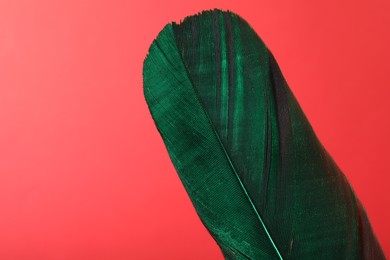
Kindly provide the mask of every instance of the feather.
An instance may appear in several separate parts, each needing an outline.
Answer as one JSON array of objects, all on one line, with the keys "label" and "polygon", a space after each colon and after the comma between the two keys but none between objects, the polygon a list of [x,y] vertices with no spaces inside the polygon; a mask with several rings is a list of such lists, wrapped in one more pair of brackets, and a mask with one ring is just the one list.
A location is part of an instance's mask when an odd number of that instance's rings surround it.
[{"label": "feather", "polygon": [[226,259],[386,259],[371,227],[364,209],[344,175],[319,141],[305,115],[287,84],[271,52],[248,24],[236,14],[227,11],[213,10],[189,17],[179,24],[173,23],[166,25],[153,42],[145,59],[143,73],[145,98],[156,126],[163,140],[175,168],[202,222],[220,247]]}]

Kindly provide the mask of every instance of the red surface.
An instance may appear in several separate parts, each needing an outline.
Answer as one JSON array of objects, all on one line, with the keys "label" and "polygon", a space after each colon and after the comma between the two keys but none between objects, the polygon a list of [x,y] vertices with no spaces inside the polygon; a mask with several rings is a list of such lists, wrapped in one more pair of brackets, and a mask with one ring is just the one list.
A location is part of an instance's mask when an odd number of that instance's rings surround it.
[{"label": "red surface", "polygon": [[375,231],[387,255],[390,251],[389,146],[390,79],[389,75],[390,45],[390,4],[389,0],[357,1],[243,1],[150,1],[40,1],[0,0],[0,259],[222,259],[219,250],[197,217],[170,161],[144,101],[142,87],[142,63],[150,43],[165,24],[202,10],[217,7],[237,12],[253,26],[275,55],[287,80],[322,142],[345,173],[365,206]]}]

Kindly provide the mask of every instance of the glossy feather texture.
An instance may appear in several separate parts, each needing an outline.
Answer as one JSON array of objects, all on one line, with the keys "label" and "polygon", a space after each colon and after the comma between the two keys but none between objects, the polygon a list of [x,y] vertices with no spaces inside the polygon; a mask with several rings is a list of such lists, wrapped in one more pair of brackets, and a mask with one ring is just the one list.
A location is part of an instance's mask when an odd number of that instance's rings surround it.
[{"label": "glossy feather texture", "polygon": [[284,78],[272,54],[250,26],[241,18],[233,13],[215,10],[188,17],[180,24],[167,24],[152,44],[144,64],[144,92],[150,111],[180,178],[200,218],[223,252],[226,259],[385,259],[384,255],[370,225],[365,211],[345,177],[319,141]]}]

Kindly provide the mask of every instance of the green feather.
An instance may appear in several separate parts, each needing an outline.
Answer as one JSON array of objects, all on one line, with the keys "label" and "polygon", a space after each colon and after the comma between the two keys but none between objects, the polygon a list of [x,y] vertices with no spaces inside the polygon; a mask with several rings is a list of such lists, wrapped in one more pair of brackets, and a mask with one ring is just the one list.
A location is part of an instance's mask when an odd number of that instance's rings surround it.
[{"label": "green feather", "polygon": [[188,17],[180,24],[167,24],[152,44],[144,64],[144,94],[153,118],[180,178],[201,220],[220,247],[226,259],[385,259],[384,255],[371,227],[364,209],[341,171],[321,144],[282,75],[272,54],[250,26],[241,18],[233,13],[215,10]]}]

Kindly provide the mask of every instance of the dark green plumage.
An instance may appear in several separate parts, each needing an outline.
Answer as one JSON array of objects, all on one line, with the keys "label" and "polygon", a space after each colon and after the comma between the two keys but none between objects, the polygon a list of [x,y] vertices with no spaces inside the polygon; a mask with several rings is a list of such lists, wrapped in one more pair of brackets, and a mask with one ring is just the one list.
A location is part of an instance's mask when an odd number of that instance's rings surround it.
[{"label": "dark green plumage", "polygon": [[180,178],[201,220],[219,245],[227,259],[384,259],[384,255],[368,221],[365,211],[343,174],[321,144],[282,75],[276,62],[271,53],[249,25],[234,13],[214,10],[186,18],[181,24],[172,23],[165,26],[151,46],[144,64],[144,94],[153,118]]}]

